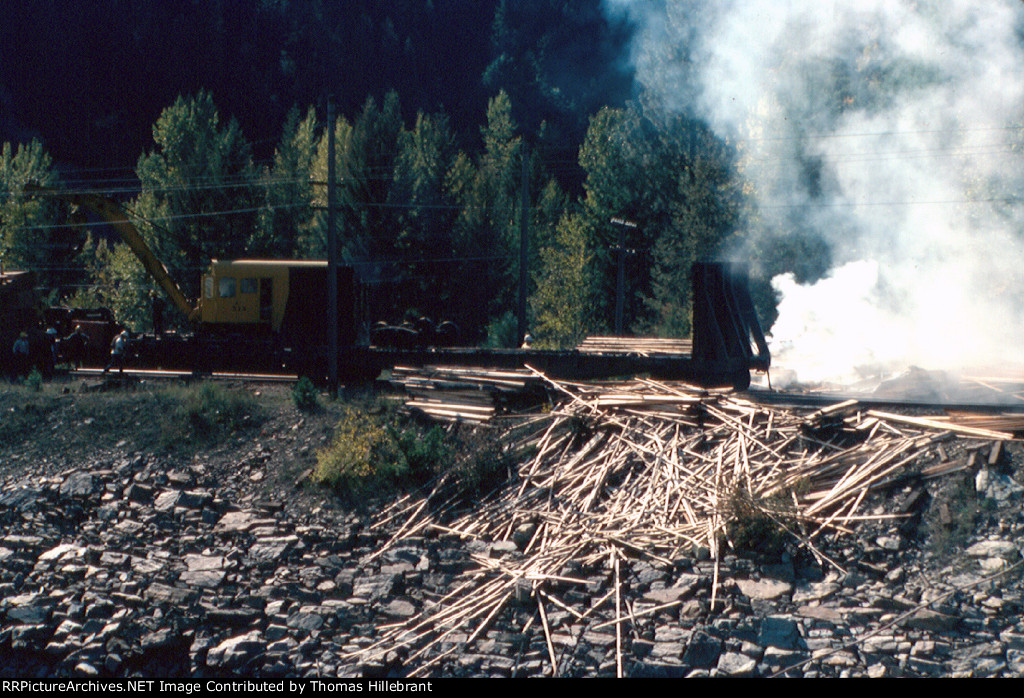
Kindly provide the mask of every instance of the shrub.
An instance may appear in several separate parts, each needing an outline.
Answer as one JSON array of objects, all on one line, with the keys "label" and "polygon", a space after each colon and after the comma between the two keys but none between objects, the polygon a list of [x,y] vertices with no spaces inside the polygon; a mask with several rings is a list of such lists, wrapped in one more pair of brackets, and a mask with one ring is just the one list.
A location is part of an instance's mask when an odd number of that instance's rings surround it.
[{"label": "shrub", "polygon": [[453,450],[457,452],[451,467],[454,487],[465,498],[485,496],[507,478],[513,459],[512,455],[506,450],[502,441],[492,432],[476,429],[458,433],[457,443]]},{"label": "shrub", "polygon": [[321,484],[332,487],[342,494],[356,497],[377,492],[386,492],[410,484],[420,484],[439,473],[449,462],[451,456],[445,433],[440,427],[424,428],[412,420],[380,407],[362,408],[355,406],[347,406],[335,431],[331,444],[317,454],[317,463],[313,479]]},{"label": "shrub", "polygon": [[304,412],[311,412],[316,410],[318,406],[318,393],[312,381],[306,376],[301,376],[292,389],[292,395],[294,403],[297,409]]},{"label": "shrub", "polygon": [[336,427],[331,444],[317,454],[317,464],[313,478],[320,483],[350,494],[357,495],[390,485],[406,471],[406,462],[391,430],[383,419],[350,406],[345,408],[342,419]]},{"label": "shrub", "polygon": [[[946,486],[943,492],[937,496],[934,510],[928,521],[929,534],[928,545],[931,552],[941,559],[947,559],[957,554],[969,541],[979,518],[992,509],[994,503],[977,492],[973,477],[961,477]],[[940,516],[940,510],[945,510]]]},{"label": "shrub", "polygon": [[791,537],[784,526],[790,525],[794,517],[794,508],[789,492],[776,493],[764,498],[755,497],[748,490],[738,485],[723,502],[726,519],[726,535],[736,551],[760,552],[770,557],[783,553],[787,542]]},{"label": "shrub", "polygon": [[43,376],[36,367],[33,367],[25,379],[26,386],[33,392],[40,392],[42,388]]}]

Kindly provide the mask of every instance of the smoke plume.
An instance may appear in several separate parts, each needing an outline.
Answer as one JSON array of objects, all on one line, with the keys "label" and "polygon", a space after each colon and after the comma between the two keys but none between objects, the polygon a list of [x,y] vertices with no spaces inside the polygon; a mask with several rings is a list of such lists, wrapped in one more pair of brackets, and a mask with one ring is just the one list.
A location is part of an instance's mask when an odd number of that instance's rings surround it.
[{"label": "smoke plume", "polygon": [[716,2],[607,0],[609,11],[628,13],[637,25],[632,57],[645,88],[667,107],[694,113],[737,146],[757,204],[744,255],[770,259],[774,241],[803,240],[808,259],[793,255],[772,272],[780,315],[770,331],[774,363],[796,369],[801,380],[848,380],[867,370],[920,367],[955,371],[1023,362],[1024,320],[1020,302],[1024,288],[1024,5],[1018,0],[857,0],[741,0]]}]

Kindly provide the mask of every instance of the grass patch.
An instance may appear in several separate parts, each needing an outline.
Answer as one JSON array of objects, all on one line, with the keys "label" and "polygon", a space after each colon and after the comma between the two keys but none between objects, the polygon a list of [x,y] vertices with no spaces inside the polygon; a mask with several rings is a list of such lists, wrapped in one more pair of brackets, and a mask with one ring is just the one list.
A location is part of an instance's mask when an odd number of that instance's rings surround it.
[{"label": "grass patch", "polygon": [[37,393],[42,391],[43,377],[37,368],[33,367],[25,379],[25,383],[29,390]]},{"label": "grass patch", "polygon": [[160,418],[160,444],[165,448],[177,450],[187,443],[207,446],[230,436],[238,431],[254,426],[259,422],[258,406],[252,395],[243,390],[228,388],[213,383],[203,383],[197,386],[160,391],[164,395],[158,395],[157,400],[167,405]]},{"label": "grass patch", "polygon": [[5,448],[12,447],[29,440],[36,438],[40,423],[46,420],[47,416],[58,408],[53,400],[41,395],[36,391],[19,386],[9,388],[3,402],[3,413],[0,417],[0,447]]}]

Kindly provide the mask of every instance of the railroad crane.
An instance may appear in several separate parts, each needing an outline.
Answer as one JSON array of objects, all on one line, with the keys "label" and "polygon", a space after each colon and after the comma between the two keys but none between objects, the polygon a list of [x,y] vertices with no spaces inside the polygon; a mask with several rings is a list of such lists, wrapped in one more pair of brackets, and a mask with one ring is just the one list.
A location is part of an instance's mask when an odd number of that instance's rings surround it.
[{"label": "railroad crane", "polygon": [[[89,209],[113,225],[175,307],[189,320],[192,330],[186,334],[142,335],[134,344],[137,358],[142,364],[204,372],[222,370],[271,372],[283,370],[320,379],[329,375],[327,323],[323,320],[329,306],[328,262],[311,260],[212,260],[201,279],[199,299],[187,299],[119,204],[96,194],[64,192],[33,187],[35,192],[58,197]],[[516,369],[528,365],[554,377],[582,379],[644,374],[664,379],[678,379],[709,387],[747,388],[751,370],[767,370],[771,358],[748,291],[745,271],[735,264],[704,262],[693,266],[693,336],[691,352],[667,354],[634,351],[627,347],[606,351],[512,349],[436,346],[423,342],[384,345],[358,341],[361,328],[359,280],[351,266],[337,266],[339,377],[348,382],[375,378],[385,369],[396,366],[449,365]]]}]

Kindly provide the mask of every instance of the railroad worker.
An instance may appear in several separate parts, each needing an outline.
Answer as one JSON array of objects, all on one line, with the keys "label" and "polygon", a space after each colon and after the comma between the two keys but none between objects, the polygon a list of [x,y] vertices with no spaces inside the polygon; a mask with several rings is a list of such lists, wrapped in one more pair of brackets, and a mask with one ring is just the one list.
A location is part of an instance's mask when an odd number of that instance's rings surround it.
[{"label": "railroad worker", "polygon": [[21,332],[12,347],[12,365],[13,377],[16,378],[27,375],[29,371],[31,347],[26,332]]},{"label": "railroad worker", "polygon": [[164,330],[164,320],[165,300],[158,294],[154,291],[150,291],[150,296],[152,320],[154,334],[158,336],[163,334]]},{"label": "railroad worker", "polygon": [[50,350],[50,355],[53,362],[55,364],[58,358],[57,335],[57,330],[52,327],[47,327],[45,334]]},{"label": "railroad worker", "polygon": [[110,359],[103,372],[105,376],[113,366],[117,366],[119,374],[123,374],[125,363],[129,334],[127,330],[124,330],[114,338],[111,347]]},{"label": "railroad worker", "polygon": [[87,342],[87,338],[80,324],[76,324],[74,331],[60,343],[63,355],[71,366],[76,369],[81,368],[84,359]]}]

